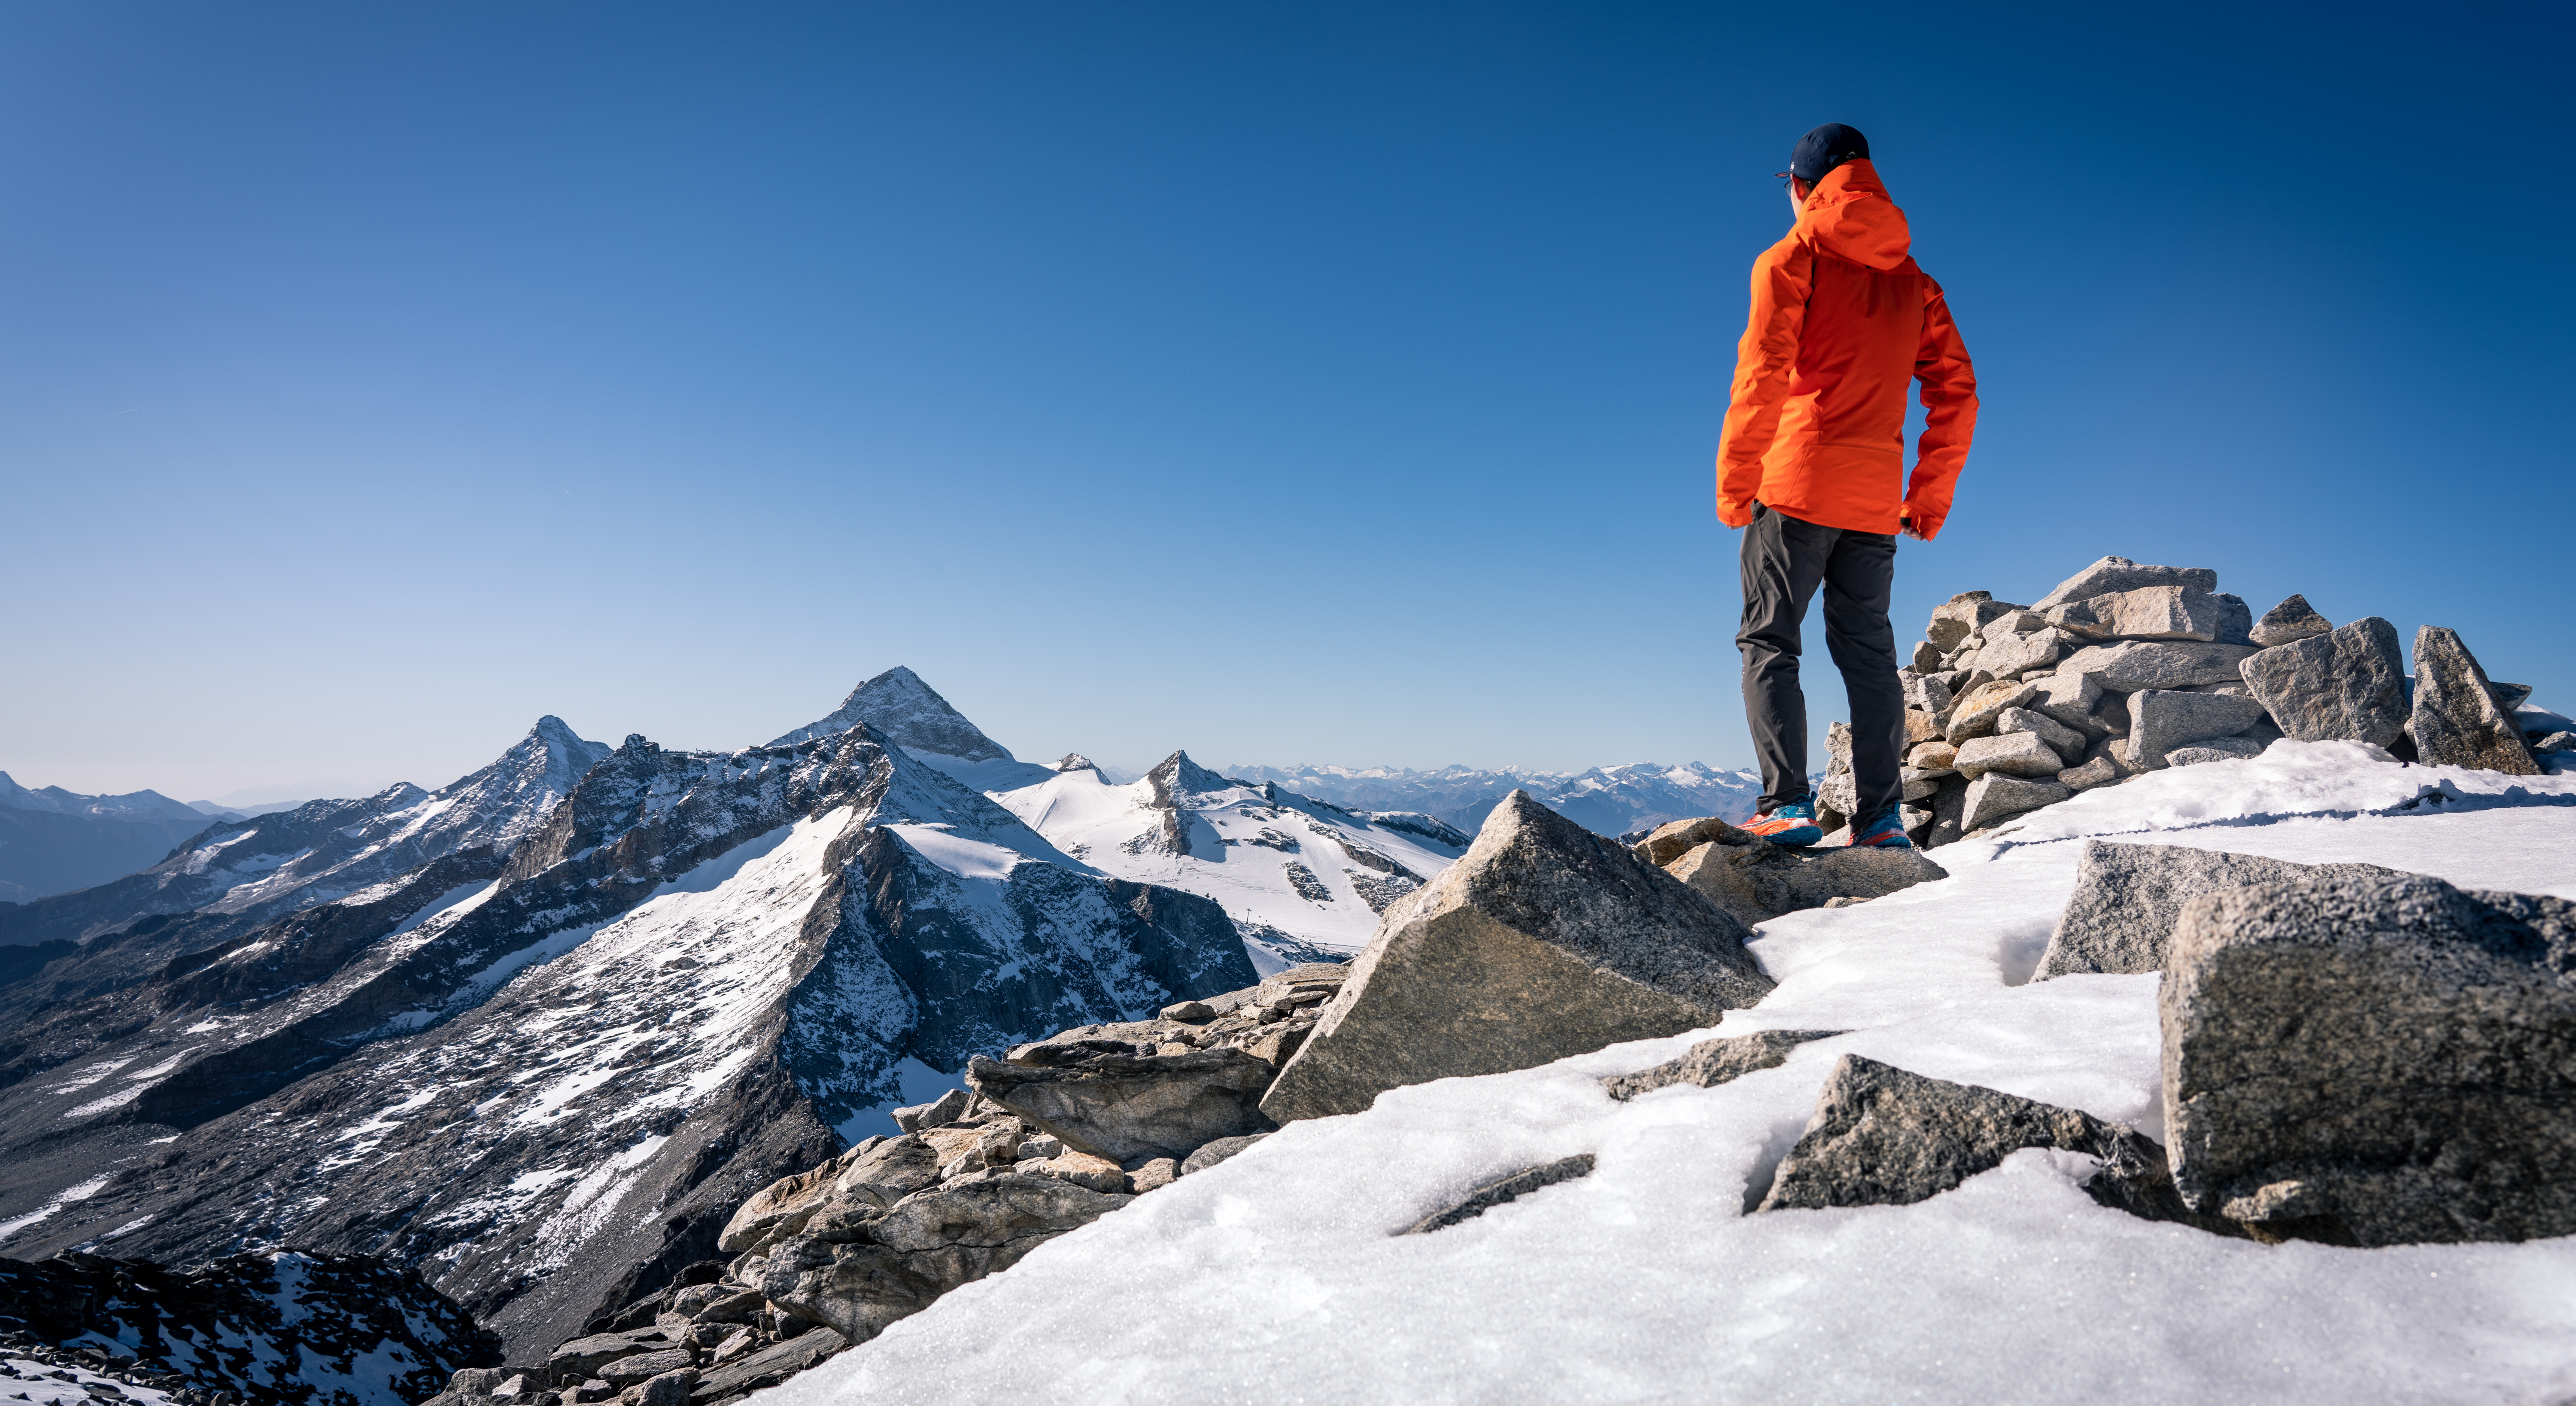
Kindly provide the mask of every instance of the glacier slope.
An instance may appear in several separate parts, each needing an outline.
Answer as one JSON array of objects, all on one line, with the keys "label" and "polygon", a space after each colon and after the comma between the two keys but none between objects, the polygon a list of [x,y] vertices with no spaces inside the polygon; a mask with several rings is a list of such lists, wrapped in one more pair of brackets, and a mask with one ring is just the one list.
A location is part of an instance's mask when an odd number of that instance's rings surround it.
[{"label": "glacier slope", "polygon": [[[2264,1246],[2125,1217],[2083,1194],[2084,1159],[2030,1150],[1953,1191],[1911,1206],[1745,1214],[1842,1052],[2073,1107],[2160,1133],[2156,976],[2081,976],[2024,984],[2072,885],[2081,835],[2122,835],[2288,858],[2374,862],[2467,884],[2576,896],[2576,781],[2402,766],[2354,744],[2280,743],[2261,757],[2162,772],[2045,810],[2015,832],[1938,851],[1952,877],[1848,909],[1803,912],[1763,924],[1753,948],[1781,987],[1710,1031],[1614,1047],[1538,1069],[1395,1090],[1364,1114],[1306,1122],[1055,1242],[760,1399],[762,1406],[814,1406],[855,1400],[1097,1402],[1155,1394],[1184,1379],[1207,1401],[1835,1402],[1892,1399],[2350,1402],[2558,1401],[2576,1392],[2576,1240],[2358,1250],[2303,1243]],[[1769,1028],[1847,1029],[1737,1082],[1610,1101],[1597,1080],[1675,1057],[1697,1039]],[[1390,1234],[1483,1180],[1581,1151],[1598,1155],[1598,1171],[1432,1236]]]},{"label": "glacier slope", "polygon": [[1105,873],[1203,895],[1219,903],[1234,920],[1263,975],[1303,961],[1343,959],[1367,944],[1386,905],[1435,876],[1463,851],[1463,844],[1443,844],[1432,824],[1382,821],[1270,786],[1252,786],[1209,772],[1178,751],[1136,782],[1117,786],[1087,764],[1051,774],[1039,784],[997,794],[994,799],[1068,854]]}]

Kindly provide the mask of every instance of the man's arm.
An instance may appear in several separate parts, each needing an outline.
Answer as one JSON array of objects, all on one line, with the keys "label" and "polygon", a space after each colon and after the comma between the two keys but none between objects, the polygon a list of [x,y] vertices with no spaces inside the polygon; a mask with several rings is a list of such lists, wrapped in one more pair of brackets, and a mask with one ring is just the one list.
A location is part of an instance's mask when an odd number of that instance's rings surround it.
[{"label": "man's arm", "polygon": [[1926,541],[1937,535],[1950,510],[1955,482],[1963,467],[1972,441],[1978,405],[1973,367],[1938,284],[1926,277],[1928,296],[1915,372],[1926,417],[1906,498],[1907,530]]},{"label": "man's arm", "polygon": [[1751,306],[1739,353],[1717,460],[1717,514],[1728,527],[1740,528],[1750,524],[1752,506],[1762,478],[1761,459],[1773,443],[1799,345],[1811,285],[1813,253],[1802,244],[1786,239],[1756,261],[1751,278]]}]

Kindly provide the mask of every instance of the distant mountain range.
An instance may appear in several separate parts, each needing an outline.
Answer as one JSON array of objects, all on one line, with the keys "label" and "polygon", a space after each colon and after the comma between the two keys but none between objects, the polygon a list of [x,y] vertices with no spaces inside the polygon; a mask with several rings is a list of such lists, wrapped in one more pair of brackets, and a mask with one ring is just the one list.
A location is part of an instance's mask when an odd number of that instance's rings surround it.
[{"label": "distant mountain range", "polygon": [[1763,789],[1760,775],[1752,771],[1722,771],[1697,763],[1636,763],[1567,773],[1513,768],[1481,770],[1455,766],[1433,770],[1382,768],[1232,766],[1225,773],[1249,782],[1274,784],[1313,798],[1356,809],[1423,812],[1472,834],[1504,795],[1517,788],[1593,831],[1613,837],[1673,820],[1715,815],[1733,818],[1750,812]]},{"label": "distant mountain range", "polygon": [[82,795],[52,786],[30,790],[0,771],[0,902],[22,903],[41,896],[89,887],[152,865],[209,824],[208,815],[151,789],[122,795]]}]

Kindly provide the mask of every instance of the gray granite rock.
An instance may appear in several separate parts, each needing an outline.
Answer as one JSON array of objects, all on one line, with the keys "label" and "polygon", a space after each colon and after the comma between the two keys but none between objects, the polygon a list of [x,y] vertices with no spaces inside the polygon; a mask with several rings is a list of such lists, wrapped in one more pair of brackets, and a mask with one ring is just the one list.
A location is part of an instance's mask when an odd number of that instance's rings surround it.
[{"label": "gray granite rock", "polygon": [[1999,733],[1989,736],[1972,738],[1959,745],[1953,768],[1972,783],[1990,773],[2026,778],[2052,777],[2067,765],[2064,757],[2042,737],[2030,732]]},{"label": "gray granite rock", "polygon": [[2067,799],[2074,793],[2053,780],[2033,780],[1995,773],[1981,776],[1970,782],[1964,796],[1961,824],[1963,833],[1973,833],[2022,813]]},{"label": "gray granite rock", "polygon": [[1179,1172],[1183,1175],[1194,1174],[1208,1169],[1231,1158],[1267,1137],[1268,1133],[1257,1133],[1214,1140],[1200,1147],[1180,1163]]},{"label": "gray granite rock", "polygon": [[2128,736],[2128,760],[2149,770],[2160,769],[2167,765],[2167,754],[2173,748],[2245,732],[2265,715],[2262,706],[2252,699],[2215,693],[2145,690],[2130,695],[2131,730]]},{"label": "gray granite rock", "polygon": [[1654,1090],[1678,1084],[1713,1087],[1754,1071],[1779,1066],[1798,1045],[1844,1033],[1840,1031],[1770,1030],[1741,1036],[1712,1038],[1693,1045],[1684,1055],[1645,1070],[1605,1078],[1601,1081],[1612,1098],[1623,1101]]},{"label": "gray granite rock", "polygon": [[2329,633],[2334,627],[2307,602],[2303,595],[2293,594],[2267,612],[2250,630],[2251,643],[2268,648]]},{"label": "gray granite rock", "polygon": [[1701,893],[1515,790],[1495,806],[1468,852],[1427,885],[1390,906],[1372,943],[1352,965],[1346,986],[1263,1099],[1262,1109],[1277,1121],[1361,1111],[1385,1090],[1440,1078],[1526,1068],[1626,1040],[1667,1035],[1715,1023],[1725,1010],[1753,1005],[1774,986],[1743,946],[1746,927]]},{"label": "gray granite rock", "polygon": [[1995,680],[1971,689],[1955,703],[1945,725],[1945,739],[1957,745],[1973,738],[1991,735],[1996,720],[2005,709],[2023,706],[2038,694],[2038,686],[2016,680]]},{"label": "gray granite rock", "polygon": [[2411,732],[2422,763],[2476,768],[2520,775],[2541,774],[2509,710],[2499,708],[2494,691],[2481,666],[2452,629],[2428,625],[2419,629],[2415,649],[2416,666]]},{"label": "gray granite rock", "polygon": [[2240,646],[2253,645],[2251,630],[2254,620],[2250,607],[2241,597],[2228,593],[2218,593],[2213,597],[2219,604],[2221,613],[2219,631],[2216,642]]},{"label": "gray granite rock", "polygon": [[2060,671],[2036,682],[2037,693],[2023,707],[2043,714],[2093,740],[2108,734],[2104,725],[2093,716],[2103,697],[2103,690],[2098,675]]},{"label": "gray granite rock", "polygon": [[924,1128],[944,1126],[964,1116],[971,1097],[965,1089],[949,1089],[938,1099],[930,1103],[893,1110],[891,1117],[901,1132],[913,1132]]},{"label": "gray granite rock", "polygon": [[2009,603],[1994,601],[1987,592],[1964,592],[1932,610],[1926,633],[1931,640],[1945,650],[1953,650],[1970,635],[1981,633],[1988,624],[2019,612],[2023,607]]},{"label": "gray granite rock", "polygon": [[2547,735],[2530,745],[2537,751],[2567,752],[2576,750],[2576,731],[2561,730]]},{"label": "gray granite rock", "polygon": [[2192,1214],[2177,1196],[2162,1147],[2126,1125],[2106,1123],[2088,1114],[1975,1086],[1938,1080],[1856,1055],[1844,1054],[1829,1074],[1808,1127],[1779,1167],[1758,1211],[1914,1204],[1951,1189],[2025,1148],[2057,1149],[2097,1159],[2104,1164],[2085,1185],[2096,1203],[2147,1219],[2183,1222],[2220,1234],[2241,1236],[2245,1232],[2214,1217]]},{"label": "gray granite rock", "polygon": [[2220,600],[2210,592],[2181,586],[2155,586],[2111,593],[2072,601],[2049,610],[2045,618],[2066,634],[2087,640],[2141,640],[2215,642],[2226,611]]},{"label": "gray granite rock", "polygon": [[2248,736],[2209,739],[2168,751],[2166,759],[2168,768],[2186,767],[2220,761],[2250,759],[2262,754],[2268,744]]},{"label": "gray granite rock", "polygon": [[2068,637],[2056,630],[2044,628],[2030,633],[2010,633],[1988,642],[1979,649],[1973,659],[1973,666],[1987,670],[1999,678],[2018,678],[2026,673],[2053,667],[2072,645]]},{"label": "gray granite rock", "polygon": [[817,1327],[702,1372],[690,1398],[701,1406],[731,1399],[775,1384],[823,1362],[849,1346],[849,1341],[830,1328]]},{"label": "gray granite rock", "polygon": [[1933,818],[1927,835],[1916,843],[1927,849],[1954,842],[1963,836],[1967,792],[1971,783],[1955,774],[1944,780],[1931,805]]},{"label": "gray granite rock", "polygon": [[1070,1147],[1127,1165],[1141,1158],[1184,1157],[1214,1139],[1268,1130],[1258,1104],[1273,1077],[1272,1066],[1243,1049],[1224,1047],[1175,1054],[1141,1053],[1138,1046],[1104,1040],[1025,1046],[1013,1052],[1017,1063],[976,1056],[969,1063],[966,1080],[974,1089]]},{"label": "gray granite rock", "polygon": [[952,1289],[1008,1267],[1042,1243],[1128,1204],[1133,1197],[1094,1192],[1057,1178],[1004,1173],[915,1193],[874,1219],[841,1224],[828,1234],[805,1233],[782,1244],[769,1255],[760,1287],[779,1309],[832,1329],[852,1343],[866,1342],[889,1324],[923,1308]]},{"label": "gray granite rock", "polygon": [[1946,713],[1954,700],[1949,685],[1941,675],[1908,673],[1900,676],[1907,708],[1928,713],[1937,718]]},{"label": "gray granite rock", "polygon": [[2079,855],[2076,882],[2033,979],[2082,974],[2144,974],[2164,970],[2171,935],[2185,904],[2202,895],[2237,887],[2311,879],[2348,883],[2371,883],[2411,877],[2399,871],[2361,864],[2307,865],[2265,857],[2178,846],[2120,843],[2087,838]]},{"label": "gray granite rock", "polygon": [[2078,792],[2118,782],[2123,779],[2123,773],[2106,757],[2096,756],[2058,773],[2055,779],[2071,791]]},{"label": "gray granite rock", "polygon": [[2351,740],[2386,747],[2402,736],[2409,716],[2402,656],[2394,627],[2379,617],[2365,617],[2323,634],[2264,649],[2243,661],[2242,676],[2252,694],[2289,738],[2304,741]]},{"label": "gray granite rock", "polygon": [[2060,662],[2059,673],[2096,674],[2102,689],[2126,693],[2146,689],[2172,689],[2237,680],[2242,661],[2257,652],[2253,647],[2206,643],[2126,641],[2082,648]]},{"label": "gray granite rock", "polygon": [[1945,741],[1934,740],[1920,743],[1910,748],[1905,757],[1906,767],[1936,774],[1953,771],[1957,747]]},{"label": "gray granite rock", "polygon": [[2212,593],[2217,589],[2217,575],[2212,569],[2143,565],[2122,557],[2106,556],[2065,581],[2029,608],[2045,613],[2048,609],[2072,601],[2118,592],[2161,586],[2184,587]]},{"label": "gray granite rock", "polygon": [[2371,883],[2312,881],[2227,890],[2193,900],[2179,919],[2160,996],[2165,1112],[2181,1194],[2194,1207],[2286,1234],[2368,1246],[2424,1242],[2511,1241],[2576,1234],[2576,903],[2554,898],[2460,890],[2435,879],[2412,877]]},{"label": "gray granite rock", "polygon": [[1595,1155],[1585,1153],[1532,1167],[1478,1187],[1459,1200],[1425,1217],[1400,1234],[1422,1234],[1450,1227],[1547,1186],[1587,1176],[1595,1169]]},{"label": "gray granite rock", "polygon": [[1918,641],[1910,653],[1905,668],[1915,674],[1935,672],[1940,669],[1946,656],[1944,651],[1928,639]]},{"label": "gray granite rock", "polygon": [[1672,821],[1657,827],[1634,847],[1634,852],[1647,863],[1659,867],[1667,866],[1693,849],[1712,842],[1730,846],[1747,846],[1768,842],[1717,817],[1704,817]]},{"label": "gray granite rock", "polygon": [[1863,899],[1883,896],[1924,881],[1948,877],[1945,870],[1916,851],[1821,844],[1799,850],[1754,839],[1750,843],[1702,845],[1666,867],[1669,874],[1706,896],[1747,928],[1782,914],[1822,907],[1838,899]]},{"label": "gray granite rock", "polygon": [[2506,714],[2511,715],[2524,705],[2535,690],[2532,685],[2490,680],[2489,687],[2497,705]]},{"label": "gray granite rock", "polygon": [[1997,717],[1996,734],[2028,733],[2040,737],[2069,764],[2083,756],[2089,742],[2087,735],[2058,721],[2047,714],[2031,708],[2006,709]]}]

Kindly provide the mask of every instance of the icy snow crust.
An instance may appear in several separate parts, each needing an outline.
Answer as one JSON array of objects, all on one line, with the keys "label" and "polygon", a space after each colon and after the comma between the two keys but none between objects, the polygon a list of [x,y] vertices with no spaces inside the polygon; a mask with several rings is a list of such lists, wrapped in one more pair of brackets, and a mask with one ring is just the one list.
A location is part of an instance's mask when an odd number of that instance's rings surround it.
[{"label": "icy snow crust", "polygon": [[[2359,745],[2281,743],[2259,758],[2167,771],[2048,809],[2011,833],[1938,851],[1953,877],[1849,909],[1803,912],[1762,925],[1753,948],[1780,988],[1711,1031],[1614,1047],[1536,1070],[1394,1090],[1364,1114],[1298,1123],[1242,1154],[1043,1247],[1008,1272],[962,1288],[878,1338],[762,1396],[763,1406],[867,1400],[1089,1402],[1153,1398],[1186,1380],[1191,1399],[1618,1402],[2026,1401],[2553,1402],[2576,1392],[2576,1240],[2365,1250],[2236,1242],[2100,1208],[2081,1191],[2085,1159],[2029,1150],[1954,1191],[1911,1206],[1745,1214],[1805,1124],[1826,1071],[1845,1051],[2129,1122],[2160,1136],[2156,976],[2076,976],[2023,985],[2072,886],[2080,835],[2120,835],[2292,859],[2366,861],[2473,885],[2576,896],[2576,781],[2397,766]],[[1670,1088],[1620,1105],[1597,1082],[1677,1056],[1698,1038],[1770,1028],[1849,1029],[1718,1089]],[[1582,1151],[1598,1154],[1598,1170],[1431,1236],[1390,1235],[1480,1182]]]},{"label": "icy snow crust", "polygon": [[992,797],[1069,855],[1113,877],[1183,889],[1215,900],[1234,918],[1257,968],[1266,976],[1301,961],[1345,959],[1367,944],[1386,905],[1435,876],[1464,851],[1372,823],[1364,816],[1271,786],[1253,786],[1208,772],[1178,753],[1143,780],[1116,786],[1092,768],[1053,774],[1038,784]]}]

